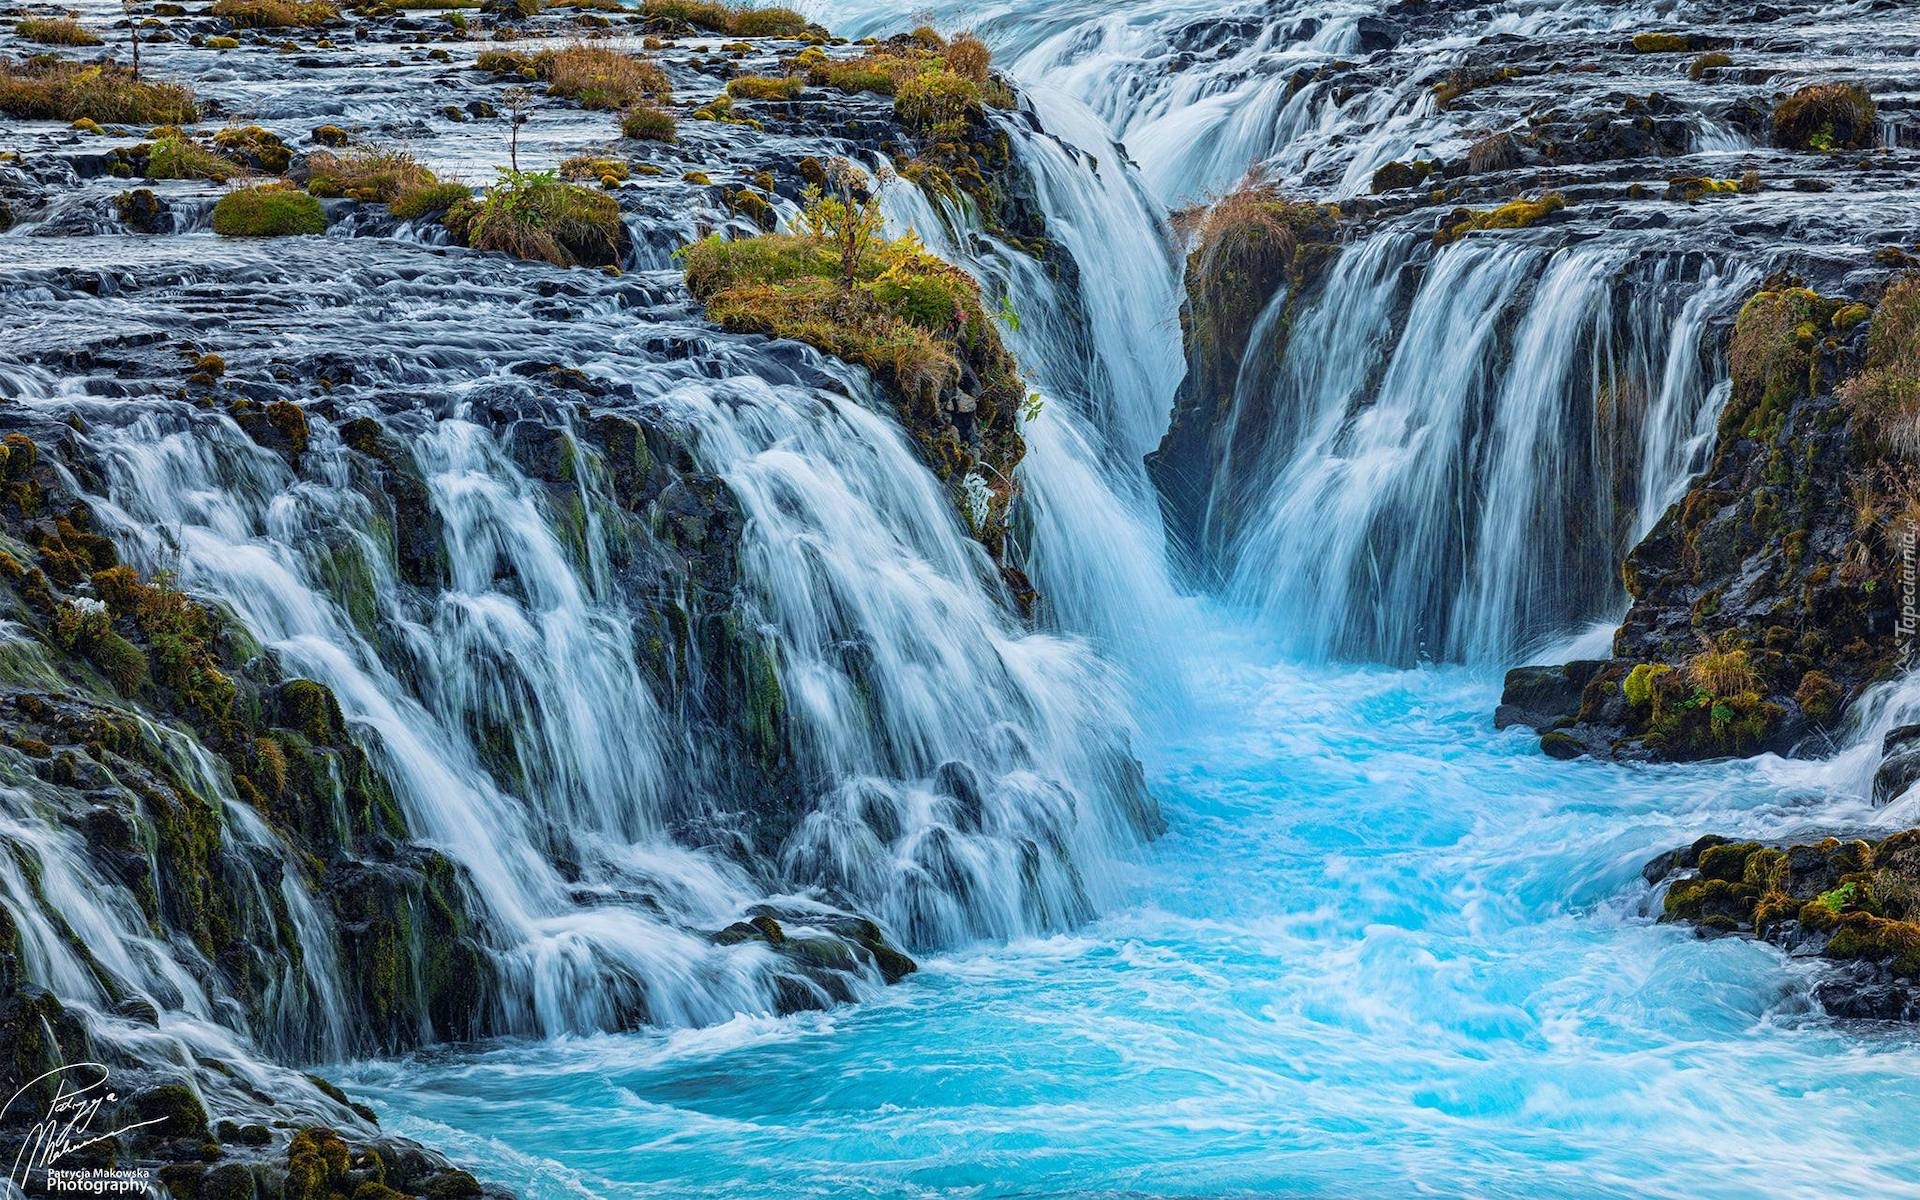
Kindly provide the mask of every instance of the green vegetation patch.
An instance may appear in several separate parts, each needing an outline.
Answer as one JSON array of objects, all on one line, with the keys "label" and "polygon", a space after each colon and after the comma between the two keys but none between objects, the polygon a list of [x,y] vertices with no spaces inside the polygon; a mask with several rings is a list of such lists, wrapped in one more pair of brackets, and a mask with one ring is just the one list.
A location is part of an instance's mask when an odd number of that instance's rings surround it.
[{"label": "green vegetation patch", "polygon": [[208,11],[211,16],[227,19],[235,28],[309,28],[333,23],[340,19],[340,8],[323,0],[217,0]]},{"label": "green vegetation patch", "polygon": [[240,237],[269,237],[322,234],[327,226],[327,218],[319,200],[280,182],[237,189],[222,197],[215,206],[212,216],[213,229],[217,234]]},{"label": "green vegetation patch", "polygon": [[1433,236],[1435,246],[1444,246],[1472,232],[1490,230],[1509,230],[1526,228],[1566,208],[1565,198],[1557,192],[1549,192],[1536,199],[1518,199],[1489,210],[1455,209]]},{"label": "green vegetation patch", "polygon": [[618,266],[625,240],[618,202],[601,191],[562,180],[556,172],[502,172],[500,179],[476,200],[453,206],[445,220],[454,236],[475,249],[502,252],[522,259],[547,262],[562,267],[580,265]]},{"label": "green vegetation patch", "polygon": [[1872,148],[1878,141],[1875,104],[1864,88],[1853,84],[1821,84],[1801,88],[1775,107],[1771,120],[1775,145],[1791,149],[1817,151]]},{"label": "green vegetation patch", "polygon": [[642,19],[654,24],[666,24],[745,37],[795,37],[808,32],[813,27],[805,17],[792,9],[781,7],[751,7],[747,5],[709,2],[705,0],[645,0],[640,9]]}]

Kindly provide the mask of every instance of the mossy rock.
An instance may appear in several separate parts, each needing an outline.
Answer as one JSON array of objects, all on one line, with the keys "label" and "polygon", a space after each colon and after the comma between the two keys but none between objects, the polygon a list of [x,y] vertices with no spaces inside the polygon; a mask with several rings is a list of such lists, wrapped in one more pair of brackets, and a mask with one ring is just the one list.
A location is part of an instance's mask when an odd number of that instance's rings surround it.
[{"label": "mossy rock", "polygon": [[224,236],[256,238],[323,234],[327,227],[327,217],[319,201],[306,193],[279,185],[261,185],[236,190],[222,197],[213,210],[212,225],[215,232]]}]

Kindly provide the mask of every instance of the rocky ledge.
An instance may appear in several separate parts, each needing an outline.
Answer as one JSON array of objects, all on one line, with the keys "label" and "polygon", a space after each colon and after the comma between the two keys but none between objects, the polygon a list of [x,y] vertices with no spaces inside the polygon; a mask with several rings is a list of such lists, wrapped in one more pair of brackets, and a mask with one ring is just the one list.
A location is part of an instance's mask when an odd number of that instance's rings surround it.
[{"label": "rocky ledge", "polygon": [[1776,277],[1745,303],[1730,336],[1731,395],[1721,415],[1710,465],[1627,558],[1622,575],[1633,602],[1606,660],[1510,671],[1495,724],[1526,724],[1542,731],[1542,747],[1553,756],[1681,760],[1828,747],[1830,733],[1866,687],[1903,667],[1912,648],[1899,623],[1904,547],[1912,543],[1909,429],[1920,392],[1920,275],[1889,275],[1862,288],[1857,298],[1820,295],[1793,277]]},{"label": "rocky ledge", "polygon": [[1649,862],[1643,871],[1649,883],[1666,886],[1662,919],[1691,924],[1705,936],[1749,936],[1775,944],[1795,958],[1818,958],[1832,965],[1814,983],[1813,995],[1827,1012],[1836,1017],[1920,1021],[1920,829],[1873,840],[1829,838],[1814,843],[1773,846],[1710,836]]}]

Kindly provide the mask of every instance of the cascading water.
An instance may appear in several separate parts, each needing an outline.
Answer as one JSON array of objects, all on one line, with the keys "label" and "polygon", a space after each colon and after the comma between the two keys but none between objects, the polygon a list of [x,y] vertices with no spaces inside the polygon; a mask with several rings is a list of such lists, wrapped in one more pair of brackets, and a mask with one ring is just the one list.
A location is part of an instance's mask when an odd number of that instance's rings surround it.
[{"label": "cascading water", "polygon": [[[1233,386],[1197,564],[1173,564],[1141,457],[1160,441],[1180,373],[1178,257],[1160,208],[1229,186],[1254,160],[1319,198],[1361,198],[1382,163],[1466,152],[1486,109],[1441,105],[1433,88],[1526,38],[1577,62],[1666,16],[1656,8],[1515,0],[1472,13],[1360,4],[1111,7],[1020,3],[942,12],[986,35],[1039,112],[1001,118],[1074,280],[904,186],[883,192],[896,231],[910,225],[1019,315],[1004,331],[1043,403],[1025,429],[1023,555],[1043,597],[1037,634],[1011,617],[996,573],[867,380],[802,349],[713,334],[665,274],[672,243],[738,216],[651,199],[624,280],[439,249],[440,232],[361,219],[271,250],[196,240],[190,265],[131,239],[11,239],[0,311],[37,322],[32,367],[0,362],[7,393],[73,433],[91,468],[73,480],[127,556],[217,603],[288,672],[327,683],[420,840],[455,863],[499,987],[483,1031],[524,1037],[336,1067],[385,1121],[533,1197],[1038,1194],[1897,1195],[1912,1193],[1916,1049],[1905,1039],[1836,1027],[1812,1011],[1812,968],[1740,938],[1703,942],[1660,924],[1640,864],[1697,836],[1898,829],[1916,801],[1872,810],[1864,797],[1878,738],[1914,711],[1909,687],[1878,694],[1837,759],[1644,769],[1548,761],[1520,734],[1489,735],[1490,668],[1620,608],[1617,563],[1699,468],[1727,390],[1715,346],[1770,254],[1731,237],[1647,254],[1708,224],[1635,209],[1625,229],[1574,212],[1571,224],[1431,245],[1433,218],[1388,210],[1345,245],[1298,312],[1270,297]],[[36,974],[150,1058],[222,1062],[253,1089],[284,1096],[290,1081],[260,1062],[357,1056],[330,916],[276,832],[190,739],[157,723],[146,734],[206,797],[262,911],[283,907],[305,957],[276,965],[258,1024],[181,947],[159,944],[126,883],[95,871],[24,752],[0,749],[0,889]],[[237,379],[329,380],[292,459],[232,410],[166,398],[179,368],[142,338],[179,329],[221,350]],[[398,59],[362,91],[212,80],[210,92],[265,119],[341,114],[394,128],[439,67]],[[805,953],[840,961],[848,914],[870,914],[921,952],[922,973],[889,991],[865,957],[843,976],[800,969]],[[1675,62],[1647,61],[1522,84],[1534,99],[1683,87]],[[1754,139],[1721,111],[1684,111],[1682,141],[1732,175]],[[430,140],[433,162],[493,164],[492,131],[462,122]],[[605,134],[549,111],[524,136],[554,160]],[[841,0],[809,7],[845,33],[893,32],[901,14]],[[789,949],[709,935],[761,909],[780,915]],[[1834,54],[1876,19],[1866,2],[1829,15],[1813,49]],[[685,141],[718,157],[732,129],[689,120]],[[175,195],[177,228],[200,229],[209,197]],[[1185,568],[1224,585],[1218,602],[1178,594]],[[1142,852],[1156,821],[1133,751],[1168,814],[1168,836]],[[40,669],[10,640],[0,658],[15,683]],[[96,196],[38,230],[100,221]]]},{"label": "cascading water", "polygon": [[1634,262],[1634,245],[1589,243],[1563,249],[1492,241],[1451,245],[1432,257],[1410,302],[1400,292],[1424,251],[1413,236],[1384,234],[1342,254],[1321,292],[1286,328],[1284,354],[1271,341],[1250,346],[1226,432],[1229,443],[1206,510],[1208,550],[1228,567],[1229,593],[1281,630],[1294,653],[1410,662],[1426,657],[1504,662],[1578,624],[1617,614],[1622,597],[1611,568],[1700,466],[1716,409],[1713,361],[1703,354],[1708,315],[1723,316],[1756,279],[1751,272],[1696,258]]},{"label": "cascading water", "polygon": [[[645,350],[676,318],[665,309],[615,327],[594,319],[537,327],[538,300],[491,287],[457,264],[374,285],[363,245],[317,243],[306,262],[219,259],[220,274],[282,288],[290,270],[325,301],[308,315],[307,346],[322,356],[367,303],[402,304],[413,316],[378,345],[356,331],[357,386],[334,390],[340,412],[385,420],[425,480],[447,567],[444,586],[421,589],[402,580],[393,517],[353,486],[355,473],[338,431],[316,421],[297,476],[226,418],[160,402],[135,408],[17,379],[29,407],[82,421],[106,479],[95,508],[135,560],[219,601],[292,672],[327,684],[391,783],[411,828],[466,869],[503,975],[497,1029],[551,1034],[632,1024],[697,1025],[778,1006],[774,956],[706,939],[756,899],[788,895],[804,914],[807,889],[875,914],[916,946],[1034,933],[1086,918],[1105,891],[1105,864],[1153,822],[1117,718],[1118,686],[1076,645],[1015,630],[993,598],[990,569],[891,421],[874,413],[865,382],[812,361],[805,374],[836,388],[767,382],[771,366],[733,342],[702,346],[699,374]],[[637,645],[629,575],[616,584],[611,564],[637,553],[596,454],[570,435],[566,412],[526,413],[526,430],[556,424],[570,478],[560,491],[537,484],[513,460],[517,423],[503,436],[466,415],[510,392],[513,361],[566,361],[621,388],[593,417],[648,412],[686,429],[702,466],[725,480],[742,513],[739,626],[766,649],[764,686],[788,727],[807,788],[779,845],[733,857],[673,837],[692,819],[716,828],[763,801],[731,796],[644,668],[662,649]],[[376,398],[457,361],[473,401],[450,395],[437,410],[383,407]],[[119,301],[70,296],[60,308],[70,330],[131,320]],[[577,301],[585,314],[612,314],[648,297],[615,284]],[[176,293],[165,279],[143,280],[142,314],[186,300],[197,282]],[[724,685],[687,661],[675,686],[700,696]],[[264,353],[228,328],[229,357]]]}]

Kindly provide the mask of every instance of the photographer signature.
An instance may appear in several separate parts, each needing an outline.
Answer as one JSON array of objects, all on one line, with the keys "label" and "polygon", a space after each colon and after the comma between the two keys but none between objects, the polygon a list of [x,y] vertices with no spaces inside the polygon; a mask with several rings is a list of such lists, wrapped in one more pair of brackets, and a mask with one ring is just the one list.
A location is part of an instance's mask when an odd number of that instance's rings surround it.
[{"label": "photographer signature", "polygon": [[23,1095],[44,1081],[56,1080],[56,1092],[44,1118],[32,1125],[7,1178],[24,1192],[31,1171],[46,1169],[68,1155],[128,1131],[161,1123],[165,1117],[134,1123],[94,1135],[92,1125],[103,1103],[117,1102],[117,1095],[105,1090],[109,1075],[105,1065],[90,1062],[70,1064],[45,1073],[30,1081],[0,1107],[0,1124],[4,1124]]}]

